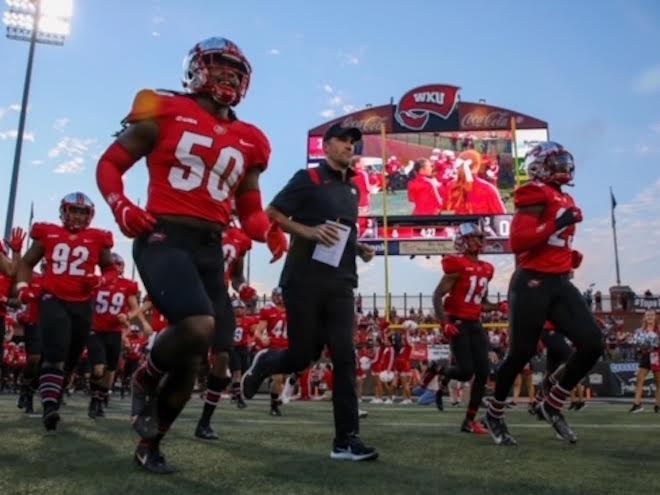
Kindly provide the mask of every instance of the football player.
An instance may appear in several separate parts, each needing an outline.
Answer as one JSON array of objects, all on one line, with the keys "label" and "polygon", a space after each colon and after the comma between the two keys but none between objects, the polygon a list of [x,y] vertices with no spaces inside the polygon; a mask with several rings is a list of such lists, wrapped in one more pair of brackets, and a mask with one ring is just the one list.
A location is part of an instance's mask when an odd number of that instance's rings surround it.
[{"label": "football player", "polygon": [[490,402],[485,422],[496,444],[516,446],[516,441],[510,433],[504,419],[505,400],[516,377],[534,354],[546,320],[550,320],[560,332],[571,340],[576,349],[566,363],[562,376],[549,390],[538,409],[562,439],[575,444],[577,437],[565,420],[562,411],[571,391],[593,366],[603,352],[602,334],[580,291],[570,282],[571,272],[580,266],[582,255],[571,247],[577,224],[582,221],[582,214],[571,196],[562,190],[563,186],[572,184],[575,167],[573,157],[563,146],[554,142],[543,142],[533,147],[525,156],[525,165],[531,181],[517,189],[514,194],[516,212],[512,221],[510,242],[517,261],[517,267],[511,279],[509,292],[511,344],[506,358],[498,370],[494,398]]},{"label": "football player", "polygon": [[[39,387],[43,408],[43,422],[47,431],[54,431],[60,419],[59,406],[66,375],[75,369],[86,342],[92,322],[92,291],[100,285],[117,277],[117,272],[110,249],[113,245],[112,233],[90,227],[94,214],[94,205],[88,196],[80,192],[74,192],[66,195],[61,201],[60,208],[61,225],[46,223],[33,224],[30,234],[33,242],[19,263],[16,286],[19,300],[24,303],[38,298],[30,284],[34,266],[44,257],[47,268],[41,283],[42,289],[39,302],[39,324],[43,346],[39,383]],[[103,275],[99,277],[95,272],[97,265],[101,267]]]},{"label": "football player", "polygon": [[[263,308],[259,314],[259,323],[255,329],[255,334],[259,334],[265,331],[267,335],[268,349],[277,351],[286,350],[288,346],[287,326],[286,311],[282,295],[282,291],[280,287],[276,287],[271,294],[271,304]],[[270,394],[270,416],[282,416],[280,408],[282,404],[280,397],[283,391],[284,383],[284,374],[271,375]]]},{"label": "football player", "polygon": [[140,310],[137,296],[139,291],[137,283],[122,276],[124,272],[124,260],[119,254],[113,253],[112,258],[119,275],[116,279],[106,281],[96,289],[92,330],[89,336],[87,344],[92,370],[90,381],[90,402],[88,410],[88,416],[93,419],[104,416],[103,405],[107,400],[109,392],[114,382],[115,372],[121,356],[122,346],[122,336],[130,317],[137,316],[148,335],[151,331],[149,324]]},{"label": "football player", "polygon": [[128,384],[129,380],[142,362],[145,355],[149,337],[144,334],[138,325],[131,325],[130,330],[123,340],[123,354],[125,362],[125,366],[122,378],[121,393],[123,398],[124,391],[128,389]]},{"label": "football player", "polygon": [[[222,393],[229,383],[228,368],[233,375],[236,371],[230,364],[236,363],[235,353],[242,353],[243,347],[248,345],[243,339],[243,326],[239,329],[236,324],[235,313],[231,306],[231,301],[227,298],[227,303],[231,307],[225,309],[221,318],[216,318],[215,336],[212,348],[212,365],[207,378],[207,387],[202,414],[195,430],[195,437],[207,440],[215,440],[219,438],[210,425],[211,419]],[[224,260],[224,281],[226,286],[231,285],[239,294],[240,299],[249,304],[253,304],[256,297],[256,290],[247,284],[243,273],[244,257],[252,247],[252,241],[242,230],[232,225],[223,232],[222,239],[222,249]],[[240,377],[241,363],[239,357],[238,378],[232,379],[232,389],[234,396],[238,393],[239,407],[244,406],[244,402],[240,396]],[[228,354],[225,346],[225,336],[228,331],[232,332],[233,345]],[[241,344],[240,351],[236,347],[236,337],[240,334],[239,340]],[[246,328],[245,337],[248,337]]]},{"label": "football player", "polygon": [[27,357],[27,361],[22,380],[21,392],[18,401],[18,409],[24,409],[26,414],[34,413],[33,402],[33,397],[39,385],[39,362],[41,361],[42,347],[41,331],[38,324],[39,306],[39,301],[42,291],[42,281],[47,269],[46,262],[42,258],[40,272],[33,272],[29,291],[23,291],[24,300],[20,301],[24,306],[20,314],[20,320],[23,325]]},{"label": "football player", "polygon": [[5,327],[4,316],[6,313],[6,303],[9,298],[20,257],[23,244],[26,234],[20,227],[12,228],[10,239],[6,244],[12,253],[11,259],[7,257],[7,253],[5,249],[5,242],[0,242],[0,336],[0,342],[4,342],[5,332]]},{"label": "football player", "polygon": [[[189,399],[201,361],[205,359],[217,322],[229,308],[227,289],[223,283],[223,258],[218,246],[222,230],[229,224],[234,199],[243,231],[253,240],[267,243],[276,261],[287,250],[287,240],[282,230],[271,224],[262,207],[258,179],[269,163],[270,145],[265,135],[256,127],[238,119],[233,109],[246,95],[251,80],[251,66],[238,46],[225,38],[213,37],[195,44],[184,60],[183,84],[186,92],[142,90],[138,93],[129,114],[124,121],[127,126],[100,159],[97,169],[97,183],[102,194],[110,206],[120,228],[127,237],[135,238],[133,253],[139,272],[154,305],[164,314],[171,326],[159,334],[145,364],[134,374],[132,400],[133,427],[142,438],[137,447],[134,458],[138,465],[151,472],[165,474],[174,471],[160,452],[160,442]],[[142,157],[146,157],[149,176],[148,199],[144,210],[124,195],[123,175]],[[224,330],[222,350],[228,353],[233,338],[232,328]]]},{"label": "football player", "polygon": [[437,393],[438,408],[442,410],[442,396],[451,380],[466,382],[474,378],[470,391],[470,398],[465,418],[461,426],[461,432],[483,434],[487,432],[475,419],[480,404],[483,397],[489,372],[489,341],[487,333],[481,324],[480,319],[483,307],[490,310],[492,305],[485,300],[488,289],[488,284],[494,273],[494,267],[489,263],[478,258],[482,251],[485,237],[482,228],[476,223],[464,223],[459,225],[455,240],[455,247],[459,254],[442,257],[442,266],[444,274],[433,294],[433,303],[436,316],[442,325],[444,335],[449,341],[455,364],[447,369],[439,370],[442,376]]}]

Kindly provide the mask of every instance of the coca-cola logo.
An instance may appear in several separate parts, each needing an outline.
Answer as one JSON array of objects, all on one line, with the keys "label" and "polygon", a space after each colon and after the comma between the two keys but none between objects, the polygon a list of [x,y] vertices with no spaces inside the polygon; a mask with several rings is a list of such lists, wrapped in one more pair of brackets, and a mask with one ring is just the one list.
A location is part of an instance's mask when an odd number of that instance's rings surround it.
[{"label": "coca-cola logo", "polygon": [[377,133],[381,131],[381,126],[386,122],[385,118],[377,115],[370,115],[372,116],[367,116],[363,119],[356,119],[352,117],[348,117],[342,121],[341,126],[347,128],[351,127],[355,127],[359,129],[363,133]]},{"label": "coca-cola logo", "polygon": [[[477,110],[469,112],[462,117],[461,122],[461,128],[468,128],[472,129],[477,128],[490,129],[509,128],[511,115],[510,112],[504,111],[497,111],[485,112]],[[520,124],[523,119],[518,116],[515,123]]]},{"label": "coca-cola logo", "polygon": [[431,115],[435,115],[444,119],[448,118],[454,110],[458,102],[459,87],[443,85],[426,85],[410,90],[402,97],[397,105],[395,112],[395,118],[400,125],[409,129],[418,131],[424,129],[428,122]]}]

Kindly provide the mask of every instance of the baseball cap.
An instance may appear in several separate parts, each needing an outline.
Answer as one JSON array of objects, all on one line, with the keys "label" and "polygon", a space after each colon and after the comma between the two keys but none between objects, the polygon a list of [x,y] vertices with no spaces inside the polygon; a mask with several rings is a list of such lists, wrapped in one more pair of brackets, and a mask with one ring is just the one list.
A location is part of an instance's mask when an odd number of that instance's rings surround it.
[{"label": "baseball cap", "polygon": [[325,142],[332,138],[343,138],[350,135],[354,143],[362,139],[362,132],[358,128],[354,127],[342,127],[340,123],[336,123],[327,129],[323,137],[323,141]]}]

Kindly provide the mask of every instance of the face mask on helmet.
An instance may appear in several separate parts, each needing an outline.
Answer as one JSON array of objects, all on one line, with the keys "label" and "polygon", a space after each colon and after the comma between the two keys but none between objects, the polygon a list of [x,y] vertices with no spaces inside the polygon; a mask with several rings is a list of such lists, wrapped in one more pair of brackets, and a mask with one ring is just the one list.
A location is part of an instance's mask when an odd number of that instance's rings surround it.
[{"label": "face mask on helmet", "polygon": [[529,151],[525,158],[525,166],[528,174],[532,179],[547,183],[554,183],[560,185],[572,185],[574,176],[575,167],[573,156],[561,145],[555,142],[545,142],[537,145]]},{"label": "face mask on helmet", "polygon": [[94,215],[94,205],[90,198],[81,192],[74,192],[66,195],[62,200],[60,206],[60,218],[65,228],[72,232],[78,232],[88,228]]},{"label": "face mask on helmet", "polygon": [[184,70],[183,85],[186,90],[192,93],[203,93],[210,94],[215,101],[221,104],[231,106],[237,105],[246,94],[249,86],[251,74],[251,66],[239,48],[232,42],[224,38],[215,37],[204,40],[193,47],[184,60],[183,68]]},{"label": "face mask on helmet", "polygon": [[479,254],[483,249],[485,234],[479,225],[474,223],[464,223],[459,225],[454,242],[455,248],[459,253],[472,254]]}]

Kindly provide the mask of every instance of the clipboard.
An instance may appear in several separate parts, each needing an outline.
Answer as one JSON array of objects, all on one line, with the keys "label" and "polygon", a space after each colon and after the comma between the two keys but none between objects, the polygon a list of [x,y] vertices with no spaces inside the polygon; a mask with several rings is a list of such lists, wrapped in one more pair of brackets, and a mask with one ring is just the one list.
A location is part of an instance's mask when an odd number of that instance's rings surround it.
[{"label": "clipboard", "polygon": [[334,267],[338,267],[342,257],[351,231],[350,227],[334,221],[326,220],[326,224],[334,226],[338,233],[339,239],[333,246],[326,246],[318,242],[312,255],[312,259]]}]

